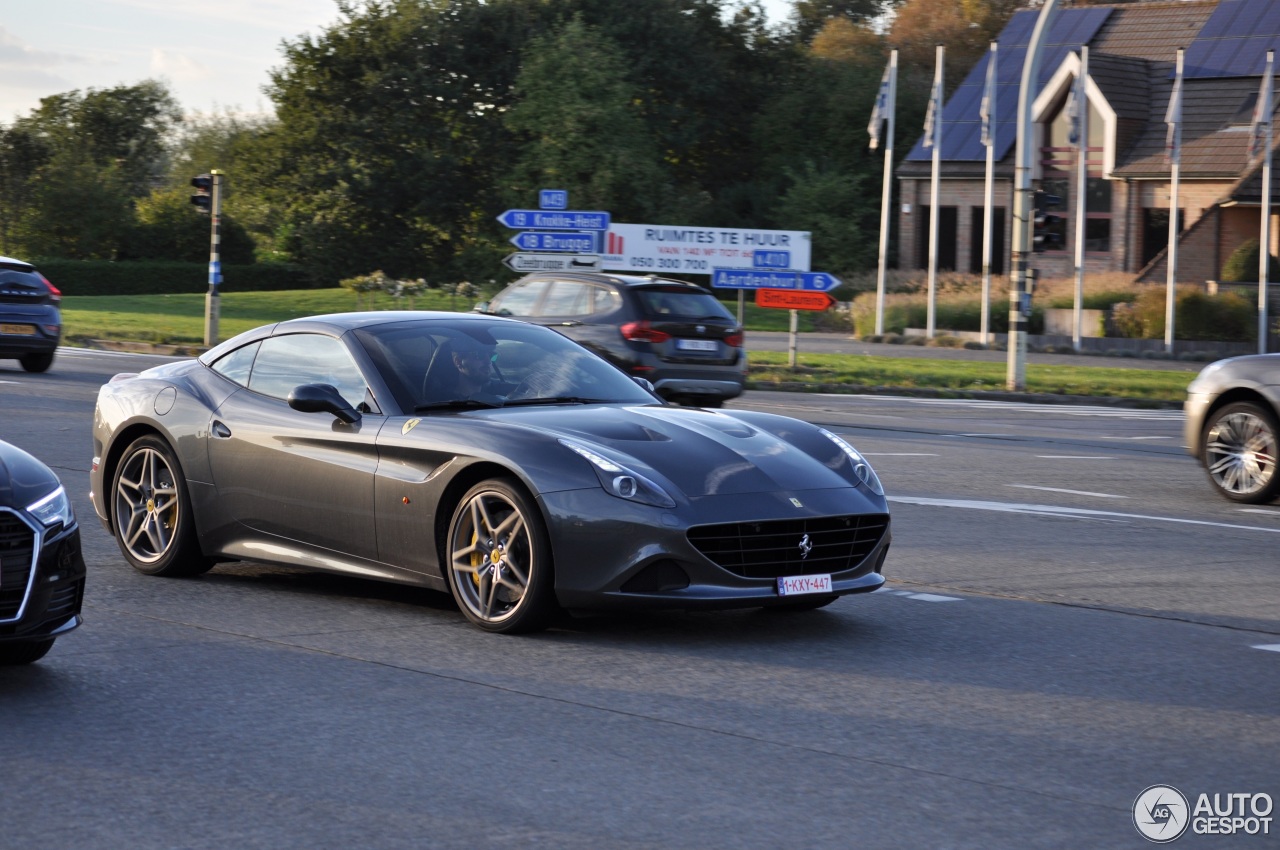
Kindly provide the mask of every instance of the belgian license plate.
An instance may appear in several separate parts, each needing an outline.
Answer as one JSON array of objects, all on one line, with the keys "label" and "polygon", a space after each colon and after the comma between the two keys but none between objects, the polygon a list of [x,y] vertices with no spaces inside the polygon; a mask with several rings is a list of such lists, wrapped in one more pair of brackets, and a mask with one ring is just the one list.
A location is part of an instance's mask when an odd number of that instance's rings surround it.
[{"label": "belgian license plate", "polygon": [[718,344],[713,340],[677,339],[676,344],[677,348],[683,350],[713,352],[717,350]]},{"label": "belgian license plate", "polygon": [[777,586],[779,596],[788,596],[824,593],[832,593],[832,582],[830,574],[806,575],[786,577],[778,577]]},{"label": "belgian license plate", "polygon": [[35,329],[33,326],[24,324],[0,324],[0,333],[11,335],[35,335]]}]

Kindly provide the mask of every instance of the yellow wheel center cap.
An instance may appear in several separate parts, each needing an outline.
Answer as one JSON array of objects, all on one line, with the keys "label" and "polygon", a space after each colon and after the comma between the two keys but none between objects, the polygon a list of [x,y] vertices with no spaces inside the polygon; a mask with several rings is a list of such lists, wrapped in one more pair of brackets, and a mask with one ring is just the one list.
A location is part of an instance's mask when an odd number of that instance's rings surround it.
[{"label": "yellow wheel center cap", "polygon": [[490,552],[489,559],[494,566],[499,565],[502,560],[502,553],[500,549],[495,549]]},{"label": "yellow wheel center cap", "polygon": [[148,512],[155,512],[156,508],[154,499],[148,499],[147,504],[147,508]]}]

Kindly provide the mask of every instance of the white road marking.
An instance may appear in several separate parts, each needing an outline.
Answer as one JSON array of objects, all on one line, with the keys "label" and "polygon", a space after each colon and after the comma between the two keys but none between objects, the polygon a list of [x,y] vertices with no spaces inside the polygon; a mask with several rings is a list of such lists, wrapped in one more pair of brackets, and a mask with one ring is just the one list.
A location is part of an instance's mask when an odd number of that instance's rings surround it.
[{"label": "white road marking", "polygon": [[890,497],[888,501],[925,506],[946,507],[1003,512],[1092,519],[1096,518],[1118,520],[1142,520],[1206,526],[1269,533],[1280,533],[1280,529],[1259,527],[1209,521],[1135,514],[1054,506],[972,500],[938,499],[918,497]]},{"label": "white road marking", "polygon": [[1006,486],[1015,488],[1054,492],[1070,494],[1103,498],[1110,498],[1127,499],[1127,496],[1086,491],[1082,491],[1067,489],[1021,484],[1006,485]]},{"label": "white road marking", "polygon": [[935,594],[901,590],[884,585],[874,593],[886,593],[912,599],[919,601],[938,602],[963,601],[962,598],[946,596]]},{"label": "white road marking", "polygon": [[821,394],[834,398],[856,398],[873,402],[892,403],[909,403],[922,405],[982,408],[992,408],[1064,415],[1168,421],[1181,421],[1184,415],[1182,409],[1138,409],[1068,404],[1047,404],[975,399],[932,399],[889,396],[846,394]]},{"label": "white road marking", "polygon": [[1086,456],[1064,455],[1037,455],[1036,458],[1047,459],[1084,459],[1091,460],[1114,459],[1114,456]]},{"label": "white road marking", "polygon": [[1280,511],[1261,508],[1238,508],[1239,512],[1251,513],[1274,516],[1280,517]]},{"label": "white road marking", "polygon": [[1268,645],[1254,645],[1253,648],[1267,651],[1280,652],[1280,644],[1272,644]]},{"label": "white road marking", "polygon": [[910,457],[937,457],[938,453],[922,453],[900,452],[861,452],[865,456],[887,456]]},{"label": "white road marking", "polygon": [[1131,440],[1135,441],[1144,440],[1164,440],[1175,439],[1171,436],[1103,436],[1099,439],[1112,440]]}]

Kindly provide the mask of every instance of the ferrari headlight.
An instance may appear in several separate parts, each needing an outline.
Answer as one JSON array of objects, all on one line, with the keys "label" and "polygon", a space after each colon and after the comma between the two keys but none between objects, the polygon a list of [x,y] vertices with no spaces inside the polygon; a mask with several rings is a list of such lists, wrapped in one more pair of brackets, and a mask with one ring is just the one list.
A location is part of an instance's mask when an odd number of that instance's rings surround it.
[{"label": "ferrari headlight", "polygon": [[28,511],[45,525],[51,527],[60,523],[65,526],[69,526],[74,520],[73,510],[64,488],[61,486],[45,497],[27,507]]},{"label": "ferrari headlight", "polygon": [[675,507],[675,502],[660,486],[634,471],[577,442],[561,438],[558,442],[590,462],[605,490],[616,497],[659,507]]},{"label": "ferrari headlight", "polygon": [[884,490],[882,484],[872,467],[858,451],[848,442],[834,433],[820,428],[820,432],[838,446],[851,460],[855,474],[861,482],[878,495],[884,496]]}]

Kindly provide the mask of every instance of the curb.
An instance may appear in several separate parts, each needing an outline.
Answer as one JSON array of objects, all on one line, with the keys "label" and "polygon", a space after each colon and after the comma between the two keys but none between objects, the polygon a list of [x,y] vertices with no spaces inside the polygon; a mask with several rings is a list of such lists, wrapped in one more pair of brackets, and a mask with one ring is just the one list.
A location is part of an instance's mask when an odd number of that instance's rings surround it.
[{"label": "curb", "polygon": [[815,394],[863,394],[945,399],[964,399],[1049,404],[1063,404],[1141,409],[1183,409],[1183,403],[1179,401],[1103,396],[1086,396],[1044,393],[1032,393],[1001,391],[916,388],[847,384],[833,385],[796,382],[762,382],[748,380],[745,385],[746,390],[792,392]]}]

